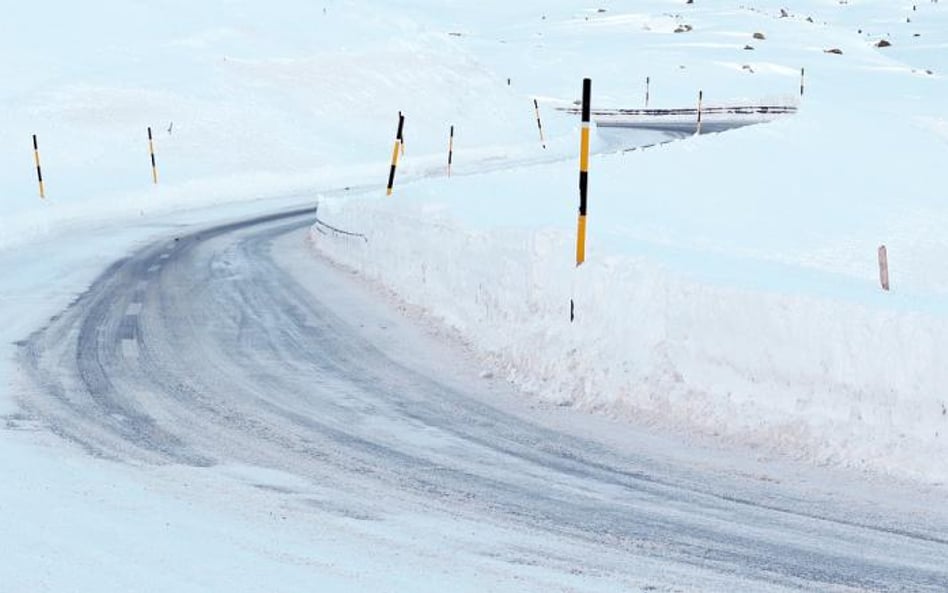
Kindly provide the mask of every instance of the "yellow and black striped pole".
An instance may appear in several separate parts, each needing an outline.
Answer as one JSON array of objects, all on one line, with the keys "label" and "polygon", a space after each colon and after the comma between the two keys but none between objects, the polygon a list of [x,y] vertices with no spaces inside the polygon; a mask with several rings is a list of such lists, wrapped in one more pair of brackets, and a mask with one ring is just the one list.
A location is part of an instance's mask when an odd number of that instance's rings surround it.
[{"label": "yellow and black striped pole", "polygon": [[34,157],[38,180],[39,192],[39,196],[45,200],[45,189],[41,170],[40,157],[38,147],[37,134],[32,136],[34,151]]},{"label": "yellow and black striped pole", "polygon": [[538,124],[539,135],[541,140],[541,144],[544,149],[546,148],[542,127],[538,105],[537,99],[534,99],[535,112],[536,116],[537,126]]},{"label": "yellow and black striped pole", "polygon": [[453,147],[454,131],[454,127],[455,126],[451,125],[449,135],[449,145],[447,167],[447,174],[450,178],[453,159]]},{"label": "yellow and black striped pole", "polygon": [[583,82],[581,139],[580,152],[580,169],[579,182],[580,198],[576,254],[576,265],[580,266],[585,260],[588,174],[590,139],[591,89],[591,79],[585,78]]},{"label": "yellow and black striped pole", "polygon": [[156,160],[153,141],[152,128],[149,126],[147,129],[149,150],[152,172],[153,183],[156,184],[158,183],[158,176],[156,164]]},{"label": "yellow and black striped pole", "polygon": [[393,150],[390,170],[387,187],[387,195],[391,196],[393,192],[393,188],[396,170],[402,138],[404,119],[404,115],[399,111],[399,120],[397,132]]},{"label": "yellow and black striped pole", "polygon": [[698,105],[697,112],[697,125],[696,134],[701,135],[702,121],[703,97],[703,91],[699,91]]}]

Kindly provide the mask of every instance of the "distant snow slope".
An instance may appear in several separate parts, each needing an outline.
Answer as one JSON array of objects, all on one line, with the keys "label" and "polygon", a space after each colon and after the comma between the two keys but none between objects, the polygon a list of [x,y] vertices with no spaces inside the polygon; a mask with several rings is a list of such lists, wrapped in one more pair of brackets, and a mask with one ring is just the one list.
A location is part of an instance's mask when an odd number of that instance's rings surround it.
[{"label": "distant snow slope", "polygon": [[[20,4],[4,10],[0,48],[10,58],[0,65],[0,134],[0,204],[5,214],[0,226],[0,248],[50,234],[63,225],[225,202],[374,182],[384,184],[399,110],[407,113],[407,149],[414,156],[437,152],[439,165],[451,120],[464,130],[464,149],[479,148],[493,154],[501,145],[534,143],[533,106],[522,90],[507,86],[505,74],[493,70],[449,35],[450,26],[431,27],[402,14],[398,7],[381,8],[372,2],[229,2],[200,4],[173,0],[131,4],[122,0],[99,0],[92,6],[58,6],[54,11]],[[37,133],[48,199],[38,200],[31,139]],[[151,187],[146,127],[154,127],[160,185]]]},{"label": "distant snow slope", "polygon": [[[640,139],[608,129],[598,133],[599,156],[591,164],[588,263],[574,270],[577,122],[571,122],[572,159],[471,177],[433,180],[400,189],[393,200],[374,192],[359,200],[322,200],[322,216],[332,224],[368,235],[368,243],[312,234],[318,248],[461,331],[507,377],[546,400],[623,415],[640,422],[715,435],[811,460],[939,481],[948,480],[948,401],[943,390],[948,372],[941,355],[948,346],[948,257],[944,126],[948,63],[948,5],[907,2],[744,2],[745,4],[645,2],[603,5],[604,9],[491,24],[457,40],[546,96],[569,101],[578,95],[582,76],[592,76],[596,107],[642,107],[645,76],[652,77],[652,106],[690,106],[700,88],[716,102],[768,97],[791,101],[806,67],[806,89],[799,115],[776,123],[616,155],[617,146],[634,146]],[[880,291],[875,250],[883,243],[889,250],[893,291]],[[576,300],[578,319],[569,324],[569,299]],[[686,23],[692,31],[672,33]],[[883,38],[892,46],[874,47]]]}]

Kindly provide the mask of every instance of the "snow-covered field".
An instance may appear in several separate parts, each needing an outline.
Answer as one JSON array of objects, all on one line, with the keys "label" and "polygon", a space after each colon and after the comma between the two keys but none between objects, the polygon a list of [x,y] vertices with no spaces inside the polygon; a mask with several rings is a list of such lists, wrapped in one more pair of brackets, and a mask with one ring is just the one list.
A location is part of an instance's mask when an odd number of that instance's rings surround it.
[{"label": "snow-covered field", "polygon": [[[368,242],[312,231],[312,246],[460,336],[480,356],[485,373],[507,378],[536,401],[603,413],[631,426],[720,446],[919,481],[931,500],[943,500],[948,471],[948,367],[940,358],[948,347],[948,256],[945,158],[948,154],[948,2],[888,0],[694,0],[584,0],[501,2],[235,0],[138,2],[99,0],[85,3],[19,3],[4,7],[0,21],[0,208],[0,474],[0,591],[286,591],[317,590],[609,590],[609,582],[527,568],[512,581],[506,560],[469,553],[474,541],[517,541],[516,534],[465,523],[466,539],[432,543],[424,516],[400,516],[381,526],[326,519],[316,530],[260,491],[299,486],[258,468],[132,468],[86,458],[19,413],[15,345],[70,303],[104,268],[133,248],[180,229],[317,201],[322,221],[367,236]],[[634,150],[665,139],[660,134],[611,129],[593,132],[587,263],[574,268],[579,121],[556,108],[574,105],[584,77],[592,78],[595,108],[643,108],[648,76],[651,107],[692,107],[702,89],[707,103],[800,103],[800,113],[776,122]],[[398,111],[406,114],[405,145],[392,198],[384,190]],[[893,290],[879,290],[876,248],[888,246]],[[31,139],[38,135],[47,199],[38,198]],[[145,127],[155,128],[159,185],[152,186]],[[453,177],[444,176],[450,125],[456,128]],[[541,148],[532,99],[538,98],[547,147]],[[727,585],[694,579],[707,590],[727,590]],[[418,549],[394,550],[392,544],[418,540]],[[800,68],[806,68],[806,94],[799,98]],[[913,517],[925,504],[902,500]]]}]

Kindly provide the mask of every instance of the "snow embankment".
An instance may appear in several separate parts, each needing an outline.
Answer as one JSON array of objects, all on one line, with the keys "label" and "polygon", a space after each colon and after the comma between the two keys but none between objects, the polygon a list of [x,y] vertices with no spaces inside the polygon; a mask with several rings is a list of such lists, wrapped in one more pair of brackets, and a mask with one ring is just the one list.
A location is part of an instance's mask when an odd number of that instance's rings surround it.
[{"label": "snow embankment", "polygon": [[[948,350],[948,272],[934,264],[947,247],[938,228],[948,222],[948,211],[930,180],[946,150],[938,138],[905,120],[881,121],[869,129],[860,118],[830,107],[815,107],[790,120],[623,154],[601,156],[592,162],[588,262],[574,269],[576,163],[572,161],[469,177],[433,180],[400,188],[395,196],[321,200],[320,218],[337,227],[364,234],[368,240],[340,236],[316,225],[311,236],[317,249],[459,331],[496,371],[544,401],[616,414],[659,427],[706,434],[810,460],[931,480],[948,480],[948,398],[944,394],[948,371],[939,354]],[[880,242],[889,245],[894,291],[883,294],[878,285],[875,252]],[[872,143],[877,133],[912,144],[913,150],[895,154]],[[576,302],[576,321],[569,322],[570,298]]]}]

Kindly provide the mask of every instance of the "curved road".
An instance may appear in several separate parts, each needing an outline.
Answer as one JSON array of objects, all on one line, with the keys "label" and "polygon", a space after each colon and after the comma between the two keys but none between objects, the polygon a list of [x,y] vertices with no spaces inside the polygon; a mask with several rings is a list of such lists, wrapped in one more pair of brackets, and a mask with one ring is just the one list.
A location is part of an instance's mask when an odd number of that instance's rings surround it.
[{"label": "curved road", "polygon": [[828,510],[781,493],[778,486],[750,484],[740,494],[706,476],[546,427],[529,417],[495,405],[478,390],[497,389],[498,382],[476,381],[476,371],[441,363],[436,356],[413,365],[407,353],[420,347],[387,323],[395,316],[374,312],[366,297],[346,288],[347,274],[315,258],[290,265],[277,255],[302,246],[314,213],[308,209],[249,220],[159,242],[115,263],[70,307],[20,345],[20,361],[38,388],[21,403],[54,431],[96,455],[130,463],[208,465],[239,463],[278,469],[319,485],[328,494],[320,511],[366,519],[402,509],[422,510],[449,526],[454,519],[476,521],[555,543],[563,557],[551,558],[522,546],[518,562],[578,566],[614,581],[618,591],[646,566],[673,581],[716,582],[723,590],[948,591],[948,538],[938,526],[901,526],[898,518],[881,519],[859,511]]}]

